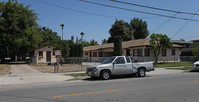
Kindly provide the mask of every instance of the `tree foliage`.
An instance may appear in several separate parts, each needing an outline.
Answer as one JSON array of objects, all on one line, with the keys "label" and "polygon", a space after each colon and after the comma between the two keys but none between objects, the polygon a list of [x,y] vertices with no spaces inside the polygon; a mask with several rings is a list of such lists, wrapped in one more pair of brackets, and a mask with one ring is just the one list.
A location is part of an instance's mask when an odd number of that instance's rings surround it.
[{"label": "tree foliage", "polygon": [[103,39],[102,41],[102,45],[107,43],[107,39]]},{"label": "tree foliage", "polygon": [[14,0],[10,0],[7,2],[0,2],[0,43],[0,53],[1,53],[0,57],[2,58],[8,56],[14,58],[15,55],[22,56],[33,49],[38,47],[38,45],[37,45],[41,39],[40,39],[38,31],[39,30],[37,26],[36,20],[38,19],[36,13],[34,13],[34,11],[29,9],[29,6],[25,6],[22,4],[21,4]]},{"label": "tree foliage", "polygon": [[157,65],[158,59],[159,54],[160,55],[162,49],[165,48],[171,48],[172,47],[172,43],[170,42],[170,38],[166,37],[168,36],[164,34],[157,34],[153,33],[150,37],[150,46],[152,46],[152,50],[154,54],[155,60],[155,65]]},{"label": "tree foliage", "polygon": [[199,55],[199,43],[198,43],[194,45],[192,49],[192,53],[193,55],[198,57]]},{"label": "tree foliage", "polygon": [[130,24],[133,29],[134,30],[133,35],[135,39],[141,39],[145,38],[149,35],[149,31],[148,30],[146,21],[142,21],[144,20],[137,18],[133,18],[135,19],[131,20]]},{"label": "tree foliage", "polygon": [[115,36],[113,42],[114,40],[114,55],[117,56],[121,56],[122,54],[122,38],[120,36],[116,36],[116,38]]},{"label": "tree foliage", "polygon": [[71,36],[71,40],[69,42],[70,52],[69,56],[72,57],[82,57],[83,55],[83,43],[79,42],[82,40],[79,41],[78,37],[76,37],[76,42],[74,42],[74,36]]},{"label": "tree foliage", "polygon": [[134,39],[133,32],[133,28],[127,23],[129,22],[125,22],[122,20],[116,20],[112,26],[112,27],[109,31],[110,37],[109,37],[107,42],[110,43],[114,42],[113,41],[113,38],[117,36],[120,36],[122,40],[122,41],[126,41]]}]

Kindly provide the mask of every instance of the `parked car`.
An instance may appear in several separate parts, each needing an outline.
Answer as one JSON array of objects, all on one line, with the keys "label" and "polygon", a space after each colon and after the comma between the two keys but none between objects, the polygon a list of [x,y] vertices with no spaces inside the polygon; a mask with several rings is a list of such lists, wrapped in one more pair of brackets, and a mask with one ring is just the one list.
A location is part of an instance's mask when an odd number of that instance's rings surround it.
[{"label": "parked car", "polygon": [[144,77],[146,74],[146,72],[153,71],[154,71],[153,62],[136,62],[132,63],[131,58],[128,56],[116,56],[114,57],[110,57],[105,59],[102,63],[102,64],[89,67],[86,72],[89,75],[87,76],[91,76],[91,78],[101,77],[101,78],[106,80],[110,78],[113,75],[123,75],[136,74],[141,77]]},{"label": "parked car", "polygon": [[10,57],[6,57],[5,60],[5,62],[10,62],[11,60],[11,58]]},{"label": "parked car", "polygon": [[199,61],[195,61],[197,62],[193,63],[193,69],[194,71],[199,70]]}]

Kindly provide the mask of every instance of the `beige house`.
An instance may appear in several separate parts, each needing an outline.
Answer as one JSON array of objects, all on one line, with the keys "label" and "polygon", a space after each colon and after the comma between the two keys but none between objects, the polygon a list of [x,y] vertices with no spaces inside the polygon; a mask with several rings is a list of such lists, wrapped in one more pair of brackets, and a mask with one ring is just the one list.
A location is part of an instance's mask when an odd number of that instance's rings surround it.
[{"label": "beige house", "polygon": [[[128,56],[130,56],[134,59],[132,60],[141,61],[154,61],[154,56],[153,52],[149,43],[150,39],[136,39],[138,40],[134,40],[126,41],[122,42],[123,54],[123,55]],[[113,56],[114,48],[114,47],[113,43],[109,43],[107,44],[92,46],[84,47],[83,50],[83,57],[85,57],[91,59],[91,60],[96,58],[96,57],[100,58],[101,57],[108,57]],[[180,50],[182,46],[175,44],[173,44],[173,48],[169,49],[171,48],[162,49],[161,53],[159,57],[159,61],[180,61],[180,54],[181,54]]]},{"label": "beige house", "polygon": [[39,48],[35,50],[34,51],[35,63],[38,64],[45,63],[49,63],[56,62],[56,58],[53,54],[53,46],[49,45],[47,46],[46,46]]}]

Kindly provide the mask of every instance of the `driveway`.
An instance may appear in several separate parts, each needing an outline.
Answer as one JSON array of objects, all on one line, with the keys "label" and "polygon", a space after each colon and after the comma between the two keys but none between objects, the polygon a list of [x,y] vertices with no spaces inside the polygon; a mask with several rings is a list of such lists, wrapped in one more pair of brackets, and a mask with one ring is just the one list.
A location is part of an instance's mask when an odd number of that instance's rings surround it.
[{"label": "driveway", "polygon": [[11,65],[11,71],[10,69],[11,73],[12,74],[14,75],[19,74],[38,74],[42,72],[37,71],[39,70],[34,69],[30,66],[25,64],[17,64],[15,65]]},{"label": "driveway", "polygon": [[34,69],[30,66],[26,64],[14,64],[16,65],[11,65],[11,71],[12,73],[8,75],[2,76],[0,78],[0,85],[10,85],[23,84],[40,83],[59,82],[65,81],[67,80],[71,80],[73,77],[63,75],[59,74],[49,73],[42,73],[35,69]]}]

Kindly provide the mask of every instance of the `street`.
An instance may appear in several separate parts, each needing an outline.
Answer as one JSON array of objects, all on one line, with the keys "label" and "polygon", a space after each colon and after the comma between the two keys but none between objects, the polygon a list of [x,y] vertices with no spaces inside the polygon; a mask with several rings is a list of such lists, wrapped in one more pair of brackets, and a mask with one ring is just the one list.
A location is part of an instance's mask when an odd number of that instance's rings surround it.
[{"label": "street", "polygon": [[95,80],[87,79],[76,81],[71,81],[56,83],[34,84],[27,85],[7,86],[0,86],[0,102],[198,102],[199,100],[199,87],[198,89],[199,83],[199,72],[185,72],[183,73],[174,74],[154,75],[148,75],[142,78],[136,77],[126,77],[118,78],[118,77],[108,80]]}]

